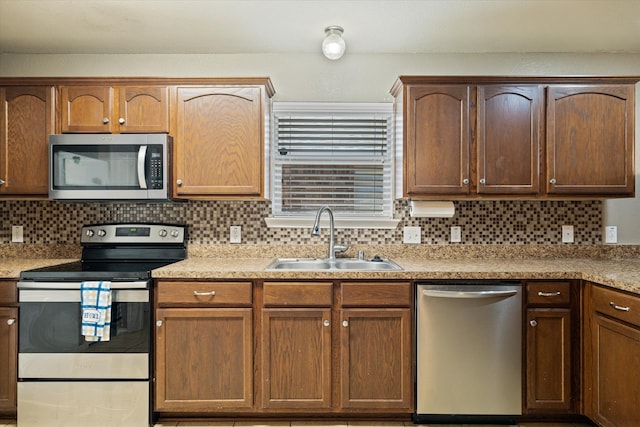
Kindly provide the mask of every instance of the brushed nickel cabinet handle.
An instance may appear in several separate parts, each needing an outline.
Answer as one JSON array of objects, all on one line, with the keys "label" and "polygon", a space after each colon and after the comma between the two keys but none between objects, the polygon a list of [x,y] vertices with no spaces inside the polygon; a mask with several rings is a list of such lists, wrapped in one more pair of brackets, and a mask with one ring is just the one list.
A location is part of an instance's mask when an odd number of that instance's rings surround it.
[{"label": "brushed nickel cabinet handle", "polygon": [[550,184],[554,185],[556,184],[556,180],[557,179],[553,178],[549,180]]},{"label": "brushed nickel cabinet handle", "polygon": [[479,182],[480,182],[480,184],[484,185],[486,182],[485,178],[481,178]]},{"label": "brushed nickel cabinet handle", "polygon": [[330,321],[328,320],[324,320],[323,322],[323,326],[327,327],[330,326]]},{"label": "brushed nickel cabinet handle", "polygon": [[11,318],[7,320],[7,325],[11,326],[12,325],[15,323],[15,319]]},{"label": "brushed nickel cabinet handle", "polygon": [[163,323],[163,321],[162,320],[158,320],[157,322],[156,320],[156,325],[157,327],[161,327]]},{"label": "brushed nickel cabinet handle", "polygon": [[196,296],[215,296],[216,292],[215,291],[203,292],[193,291],[193,295]]},{"label": "brushed nickel cabinet handle", "polygon": [[109,119],[106,117],[103,118],[103,123],[106,124],[110,123],[109,122]]},{"label": "brushed nickel cabinet handle", "polygon": [[532,327],[536,327],[537,326],[537,322],[536,320],[532,320],[529,322]]},{"label": "brushed nickel cabinet handle", "polygon": [[541,297],[549,297],[560,296],[561,294],[561,292],[560,291],[556,292],[541,292],[541,291],[536,294]]},{"label": "brushed nickel cabinet handle", "polygon": [[462,181],[464,185],[465,185],[469,184],[469,180],[468,178],[464,178],[466,179],[462,179],[464,180]]},{"label": "brushed nickel cabinet handle", "polygon": [[177,179],[176,182],[177,185],[180,186],[182,185],[183,181],[181,179]]},{"label": "brushed nickel cabinet handle", "polygon": [[343,328],[344,327],[348,327],[349,326],[349,322],[346,320],[345,319],[342,323]]},{"label": "brushed nickel cabinet handle", "polygon": [[119,124],[123,124],[125,123],[125,119],[123,118],[119,118]]},{"label": "brushed nickel cabinet handle", "polygon": [[0,185],[6,184],[5,183],[5,181],[1,179],[0,180]]},{"label": "brushed nickel cabinet handle", "polygon": [[613,308],[620,311],[628,312],[630,311],[630,307],[628,307],[620,306],[614,303],[615,302],[610,302],[609,305]]}]

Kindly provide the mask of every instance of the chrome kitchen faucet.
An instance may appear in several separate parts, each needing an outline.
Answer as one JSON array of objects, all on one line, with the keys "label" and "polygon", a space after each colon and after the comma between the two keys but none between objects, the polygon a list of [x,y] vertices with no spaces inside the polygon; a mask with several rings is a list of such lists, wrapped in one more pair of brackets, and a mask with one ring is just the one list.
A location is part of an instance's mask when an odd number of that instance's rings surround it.
[{"label": "chrome kitchen faucet", "polygon": [[320,220],[322,213],[326,211],[328,213],[330,222],[329,226],[330,230],[329,249],[329,254],[328,258],[331,260],[335,260],[335,252],[343,252],[347,250],[347,247],[343,246],[335,246],[334,241],[334,235],[335,237],[334,228],[335,230],[334,217],[333,212],[329,206],[321,206],[317,211],[313,227],[312,228],[312,236],[320,236]]}]

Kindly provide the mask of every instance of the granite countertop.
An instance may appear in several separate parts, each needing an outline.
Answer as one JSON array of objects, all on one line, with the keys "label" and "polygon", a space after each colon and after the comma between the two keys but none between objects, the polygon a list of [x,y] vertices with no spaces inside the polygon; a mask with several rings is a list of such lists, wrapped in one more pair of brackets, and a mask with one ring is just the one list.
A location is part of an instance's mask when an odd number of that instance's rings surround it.
[{"label": "granite countertop", "polygon": [[17,258],[0,258],[0,278],[9,279],[18,279],[21,271],[44,267],[76,261],[79,259],[57,258],[25,258],[19,257]]},{"label": "granite countertop", "polygon": [[400,271],[279,271],[265,271],[265,268],[275,259],[271,258],[190,258],[153,271],[153,278],[180,279],[361,279],[417,279],[421,280],[434,279],[584,279],[619,289],[640,294],[640,259],[595,260],[591,259],[436,259],[392,258],[404,270]]}]

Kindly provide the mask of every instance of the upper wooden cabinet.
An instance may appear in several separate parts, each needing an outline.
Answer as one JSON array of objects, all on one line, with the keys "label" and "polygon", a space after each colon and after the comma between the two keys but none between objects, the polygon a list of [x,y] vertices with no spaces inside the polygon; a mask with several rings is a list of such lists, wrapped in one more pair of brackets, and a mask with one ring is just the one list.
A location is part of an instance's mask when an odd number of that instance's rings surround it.
[{"label": "upper wooden cabinet", "polygon": [[489,85],[477,87],[477,110],[476,114],[477,132],[477,172],[475,186],[478,194],[517,194],[536,195],[539,191],[539,154],[541,131],[541,101],[543,97],[543,88],[539,85]]},{"label": "upper wooden cabinet", "polygon": [[0,88],[0,196],[39,196],[46,197],[48,193],[48,135],[52,133],[55,121],[54,91],[52,86],[6,86]]},{"label": "upper wooden cabinet", "polygon": [[69,86],[60,86],[61,132],[66,133],[169,133],[169,109],[168,88],[164,86],[124,86],[120,87],[108,86]]},{"label": "upper wooden cabinet", "polygon": [[469,149],[470,145],[469,108],[470,87],[465,85],[409,85],[407,92],[407,98],[405,102],[405,130],[404,152],[405,166],[404,175],[406,196],[412,196],[428,194],[447,195],[465,195],[469,193]]},{"label": "upper wooden cabinet", "polygon": [[577,78],[441,77],[401,76],[391,90],[396,99],[403,142],[403,196],[418,199],[464,198],[549,197],[622,197],[634,195],[634,95],[636,79],[624,78],[581,79]]},{"label": "upper wooden cabinet", "polygon": [[635,187],[634,166],[634,95],[635,89],[633,85],[551,85],[548,89],[547,106],[547,193],[552,194],[599,194],[626,195],[633,196]]},{"label": "upper wooden cabinet", "polygon": [[181,198],[210,198],[243,197],[258,198],[264,196],[265,128],[265,113],[270,95],[267,91],[265,85],[245,85],[239,84],[235,86],[181,86],[177,88],[177,103],[174,148],[174,196]]}]

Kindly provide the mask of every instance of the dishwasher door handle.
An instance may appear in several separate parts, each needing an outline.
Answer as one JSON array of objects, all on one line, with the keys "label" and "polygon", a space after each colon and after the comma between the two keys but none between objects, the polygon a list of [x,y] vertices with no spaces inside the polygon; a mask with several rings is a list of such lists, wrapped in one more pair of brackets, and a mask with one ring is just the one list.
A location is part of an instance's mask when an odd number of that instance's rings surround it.
[{"label": "dishwasher door handle", "polygon": [[518,290],[493,290],[471,291],[460,291],[438,290],[433,289],[429,290],[426,289],[422,291],[423,295],[431,297],[448,298],[484,298],[505,297],[509,297],[517,294]]}]

